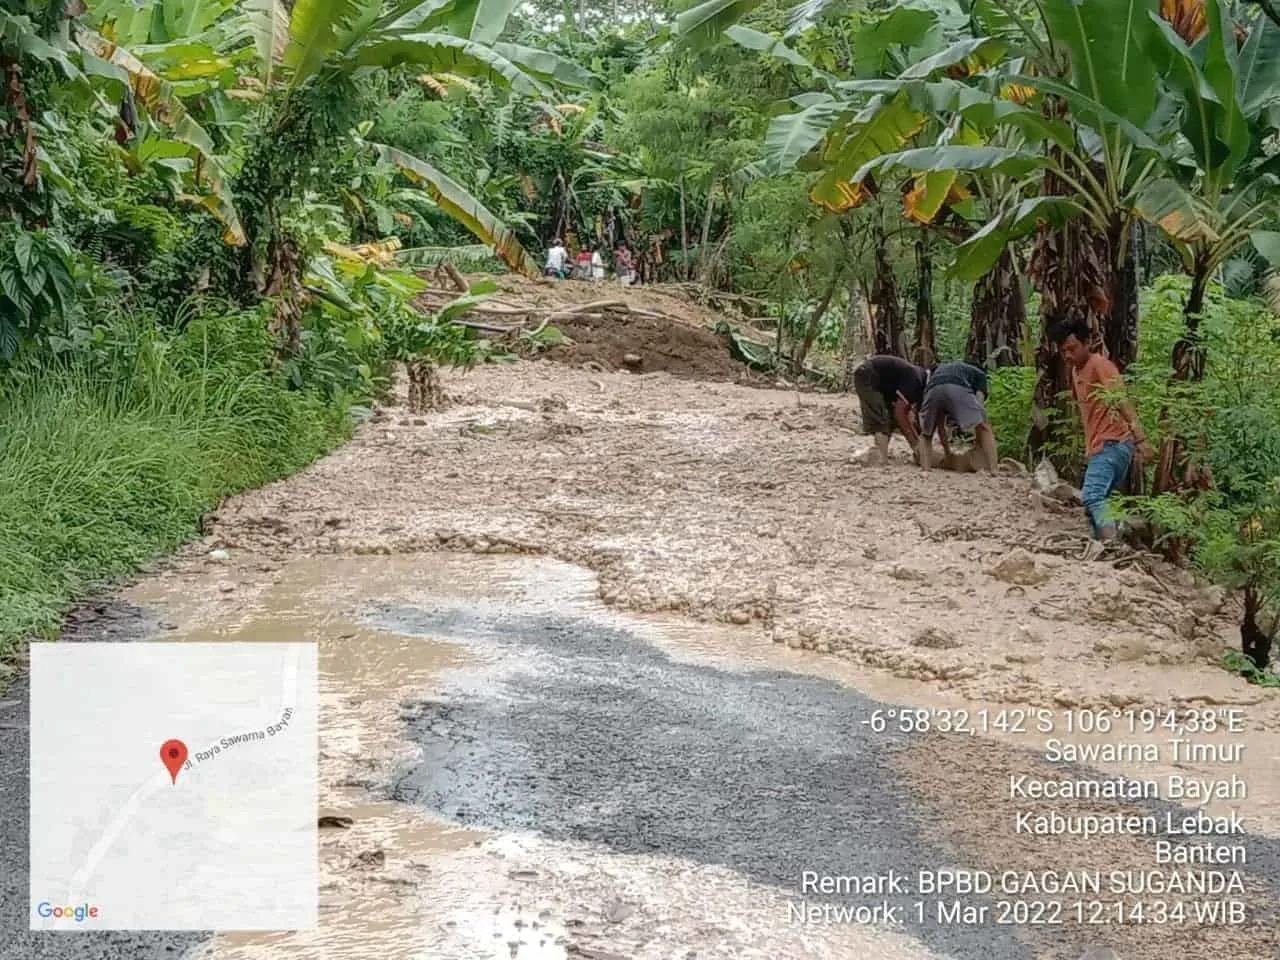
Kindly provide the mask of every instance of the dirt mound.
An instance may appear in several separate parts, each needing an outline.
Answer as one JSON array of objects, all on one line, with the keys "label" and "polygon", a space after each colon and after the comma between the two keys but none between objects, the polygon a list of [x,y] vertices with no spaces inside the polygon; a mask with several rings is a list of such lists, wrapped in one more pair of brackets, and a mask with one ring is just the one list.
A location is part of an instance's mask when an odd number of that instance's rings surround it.
[{"label": "dirt mound", "polygon": [[[531,279],[516,275],[465,277],[466,282],[493,281],[498,289],[486,318],[498,322],[523,324],[527,330],[545,319],[571,341],[528,355],[577,366],[597,364],[605,372],[622,370],[638,373],[666,372],[681,378],[762,385],[773,381],[734,358],[727,338],[715,333],[714,326],[728,318],[712,307],[691,299],[682,288],[668,289],[652,286],[626,286],[613,281],[596,283],[570,280]],[[423,309],[432,310],[436,305],[430,296]]]},{"label": "dirt mound", "polygon": [[541,354],[547,359],[577,365],[593,362],[602,365],[606,371],[627,370],[637,373],[666,372],[679,377],[758,384],[768,383],[767,378],[734,359],[725,340],[713,331],[672,320],[633,316],[607,315],[601,319],[567,317],[555,324],[572,342],[556,346]]}]

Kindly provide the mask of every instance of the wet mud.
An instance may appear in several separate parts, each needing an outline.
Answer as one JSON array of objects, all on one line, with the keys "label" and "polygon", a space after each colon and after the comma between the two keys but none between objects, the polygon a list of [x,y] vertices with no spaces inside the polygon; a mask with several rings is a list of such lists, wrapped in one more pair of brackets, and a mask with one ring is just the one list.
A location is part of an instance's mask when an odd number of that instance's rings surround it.
[{"label": "wet mud", "polygon": [[[662,844],[625,849],[593,837],[518,828],[482,815],[465,821],[426,804],[405,802],[400,783],[405,771],[437,768],[436,748],[417,732],[445,736],[449,727],[430,720],[423,698],[459,683],[497,694],[492,675],[533,675],[534,661],[498,647],[484,648],[448,631],[423,631],[419,622],[449,608],[472,611],[482,625],[494,618],[520,624],[529,617],[580,622],[605,631],[595,642],[602,668],[610,656],[674,659],[619,631],[626,620],[597,602],[594,577],[579,568],[537,558],[359,557],[300,560],[256,581],[212,564],[200,575],[176,570],[129,593],[170,626],[169,636],[186,641],[312,639],[320,644],[322,816],[351,819],[349,826],[323,829],[320,929],[275,935],[222,933],[190,954],[190,960],[259,960],[323,956],[364,958],[661,957],[680,955],[770,958],[871,955],[888,960],[929,960],[934,954],[902,934],[849,927],[797,931],[786,924],[788,893],[743,873],[734,863],[695,862]],[[450,749],[449,767],[462,755],[484,757],[495,731],[474,731]],[[679,622],[632,624],[653,637],[680,635]],[[658,802],[642,815],[656,824],[670,820]],[[629,782],[619,782],[614,804],[631,802]],[[624,742],[616,743],[624,758],[634,755]],[[508,804],[501,787],[489,799]],[[800,830],[807,811],[798,810],[795,829]]]},{"label": "wet mud", "polygon": [[[805,895],[802,875],[845,876],[954,868],[1039,871],[1149,870],[1153,857],[1151,843],[1040,843],[1013,834],[1014,801],[1008,799],[1009,771],[1024,769],[1046,777],[1073,773],[1038,762],[1030,751],[992,742],[905,737],[870,731],[866,719],[883,704],[838,683],[800,673],[675,658],[635,630],[587,616],[506,609],[484,613],[437,603],[431,611],[383,604],[371,611],[376,623],[503,653],[480,677],[470,670],[449,684],[450,695],[416,703],[409,731],[422,750],[420,762],[398,780],[393,795],[465,825],[600,845],[618,853],[655,855],[725,868],[800,901],[840,902],[842,897]],[[1247,839],[1250,923],[1240,928],[1127,930],[1105,937],[1131,959],[1166,957],[1174,941],[1199,944],[1187,956],[1265,956],[1274,946],[1280,842],[1252,836]],[[907,923],[909,934],[940,955],[963,957],[1075,957],[1099,938],[1088,928],[941,924]],[[921,895],[911,893],[888,901],[908,915]],[[1163,813],[1171,805],[1145,804],[1141,809]],[[1080,812],[1073,803],[1059,803],[1063,813]]]},{"label": "wet mud", "polygon": [[[1075,563],[1046,547],[1054,535],[1083,533],[1084,519],[1035,500],[1026,477],[920,474],[900,448],[886,469],[859,468],[855,401],[651,375],[598,374],[540,362],[448,378],[453,407],[425,418],[383,409],[350,444],[298,476],[227,501],[207,519],[208,536],[71,628],[82,639],[316,640],[321,650],[321,817],[339,818],[323,829],[320,929],[276,935],[219,935],[191,949],[190,960],[596,957],[600,960],[676,957],[1077,960],[1078,932],[789,924],[798,871],[853,872],[961,865],[994,870],[1052,863],[1109,869],[1151,860],[1145,845],[1039,846],[1015,843],[1007,826],[1008,774],[1038,766],[1024,738],[993,736],[972,742],[873,735],[859,721],[876,704],[965,707],[1241,706],[1248,717],[1242,773],[1249,781],[1250,902],[1256,919],[1274,917],[1275,849],[1280,832],[1280,698],[1225,674],[1214,661],[1235,639],[1229,602],[1177,570]],[[1272,922],[1233,930],[1189,931],[1176,948],[1170,931],[1102,931],[1090,941],[1115,944],[1124,960],[1280,957]],[[99,954],[20,952],[14,958],[174,956],[189,940],[106,937],[82,941]],[[25,864],[25,827],[11,819],[0,832],[1,866]],[[25,783],[22,746],[0,743],[0,761]],[[16,736],[0,706],[0,738]]]}]

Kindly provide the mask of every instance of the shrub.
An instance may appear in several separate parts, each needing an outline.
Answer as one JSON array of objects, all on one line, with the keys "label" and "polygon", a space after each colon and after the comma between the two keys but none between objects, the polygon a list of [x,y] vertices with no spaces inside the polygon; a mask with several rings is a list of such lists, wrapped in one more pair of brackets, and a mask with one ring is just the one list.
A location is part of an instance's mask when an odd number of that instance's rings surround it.
[{"label": "shrub", "polygon": [[95,582],[124,574],[197,533],[200,515],[225,495],[296,471],[347,437],[350,423],[346,398],[327,399],[314,392],[293,390],[281,373],[273,371],[271,346],[261,311],[195,316],[181,334],[165,335],[144,318],[100,329],[92,347],[68,360],[47,359],[41,376],[8,382],[0,396],[0,653],[27,635],[51,633],[66,602]]}]

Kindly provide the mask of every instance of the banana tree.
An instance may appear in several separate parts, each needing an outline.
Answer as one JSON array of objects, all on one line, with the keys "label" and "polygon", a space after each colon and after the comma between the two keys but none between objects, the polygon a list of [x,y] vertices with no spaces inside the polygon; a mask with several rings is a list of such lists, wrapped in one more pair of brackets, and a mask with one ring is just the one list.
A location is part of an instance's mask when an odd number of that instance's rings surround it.
[{"label": "banana tree", "polygon": [[[833,213],[842,213],[862,205],[878,188],[874,181],[853,181],[851,175],[858,166],[885,152],[939,138],[948,119],[933,105],[905,93],[906,84],[954,68],[981,52],[980,45],[954,46],[963,35],[963,18],[949,15],[945,3],[904,5],[885,12],[860,15],[848,36],[854,56],[839,61],[824,56],[824,69],[817,69],[783,41],[737,25],[724,30],[728,40],[802,68],[820,82],[823,89],[792,98],[801,110],[776,117],[766,136],[763,170],[778,176],[798,167],[819,173],[810,197]],[[916,266],[916,337],[909,352],[906,346],[896,286],[888,275],[888,232],[881,217],[872,217],[877,265],[874,282],[868,294],[875,316],[873,336],[877,349],[916,356],[922,363],[936,359],[931,305],[932,246],[926,238],[947,198],[959,201],[965,192],[948,187],[932,192],[922,180],[905,188],[904,215],[919,226],[914,243]],[[792,12],[790,34],[819,54],[826,52],[812,28],[826,4],[806,4]]]},{"label": "banana tree", "polygon": [[[1280,164],[1269,155],[1265,143],[1278,132],[1274,108],[1280,104],[1280,28],[1269,17],[1257,16],[1243,24],[1232,23],[1229,7],[1220,0],[1196,0],[1172,20],[1155,18],[1157,29],[1148,36],[1147,55],[1160,70],[1181,136],[1167,155],[1169,176],[1153,184],[1138,206],[1141,214],[1160,225],[1179,253],[1192,284],[1184,308],[1185,328],[1172,353],[1174,383],[1201,380],[1206,361],[1200,329],[1207,284],[1231,258],[1249,248],[1263,259],[1280,265],[1280,234],[1264,229],[1280,220]],[[1162,441],[1155,481],[1156,493],[1171,490],[1181,485],[1186,441],[1170,424],[1168,409],[1161,412]]]},{"label": "banana tree", "polygon": [[[955,274],[975,279],[998,267],[1013,241],[1034,234],[1036,239],[1027,273],[1041,295],[1041,340],[1037,353],[1038,377],[1031,446],[1037,452],[1057,437],[1051,412],[1067,384],[1066,371],[1045,332],[1057,319],[1083,319],[1122,369],[1136,355],[1136,275],[1133,256],[1133,225],[1158,194],[1168,166],[1167,105],[1157,97],[1159,72],[1146,54],[1157,31],[1154,0],[1043,0],[1038,21],[1003,24],[996,37],[974,38],[971,43],[994,54],[993,65],[879,92],[894,98],[880,108],[885,120],[924,98],[952,114],[969,139],[920,149],[885,151],[855,169],[848,163],[830,178],[860,184],[898,169],[936,180],[939,189],[959,178],[978,187],[1000,173],[1011,187],[998,193],[980,191],[991,219],[958,247]],[[1180,239],[1191,243],[1203,235],[1199,225],[1181,224]],[[1006,278],[991,280],[1008,290]],[[997,272],[1008,276],[1007,262]]]},{"label": "banana tree", "polygon": [[[517,0],[404,0],[389,7],[380,0],[298,0],[288,9],[278,0],[255,0],[260,79],[267,93],[235,185],[251,253],[244,270],[261,275],[260,289],[279,298],[287,344],[297,344],[299,312],[290,304],[301,296],[299,280],[300,255],[283,224],[283,210],[323,175],[319,159],[348,136],[364,118],[354,114],[359,102],[356,76],[365,71],[410,67],[419,72],[481,78],[517,94],[546,99],[558,83],[588,84],[590,77],[552,53],[499,40]],[[433,201],[494,249],[514,270],[533,272],[532,261],[512,233],[457,183],[435,167],[397,150],[382,154],[431,195]]]},{"label": "banana tree", "polygon": [[1280,104],[1280,27],[1264,16],[1252,20],[1242,42],[1222,0],[1196,0],[1204,29],[1183,38],[1168,21],[1157,19],[1158,30],[1150,39],[1149,55],[1162,72],[1182,136],[1166,156],[1170,176],[1157,182],[1141,199],[1138,212],[1163,228],[1179,253],[1193,283],[1185,306],[1186,334],[1175,350],[1174,366],[1177,379],[1201,379],[1204,363],[1198,332],[1208,282],[1229,259],[1252,244],[1264,260],[1276,256],[1275,233],[1262,229],[1280,219],[1280,163],[1267,154],[1266,141],[1279,130],[1272,109]]}]

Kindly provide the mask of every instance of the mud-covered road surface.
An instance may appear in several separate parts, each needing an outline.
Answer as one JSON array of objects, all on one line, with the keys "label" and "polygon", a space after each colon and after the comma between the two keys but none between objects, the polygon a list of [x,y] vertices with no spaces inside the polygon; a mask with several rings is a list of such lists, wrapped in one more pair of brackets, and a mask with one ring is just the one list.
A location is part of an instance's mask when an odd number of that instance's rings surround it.
[{"label": "mud-covered road surface", "polygon": [[[207,941],[82,939],[96,954],[47,938],[2,957],[328,958],[776,958],[1076,960],[1091,945],[1113,946],[1124,960],[1280,958],[1276,921],[1280,792],[1277,697],[1224,673],[1214,661],[1234,639],[1223,597],[1164,565],[1078,564],[1051,549],[1063,535],[1084,535],[1084,519],[1033,499],[1027,477],[921,474],[901,450],[886,469],[859,468],[854,399],[524,362],[448,378],[457,403],[438,415],[382,410],[349,445],[297,477],[225,502],[209,520],[209,535],[118,598],[140,608],[148,639],[315,640],[321,645],[321,814],[352,817],[350,829],[322,830],[321,928],[277,935],[221,934]],[[1248,719],[1238,773],[1250,786],[1238,807],[1249,832],[1241,874],[1250,921],[1229,926],[937,923],[933,895],[839,896],[803,890],[803,875],[915,874],[922,869],[1143,871],[1153,868],[1150,839],[1014,836],[1010,777],[1065,775],[1043,760],[1044,738],[994,729],[976,736],[879,733],[867,722],[875,709],[1107,709],[1240,707]],[[886,898],[903,923],[796,922],[798,903],[881,905]],[[1061,813],[1100,812],[1099,801],[1062,801]],[[17,821],[0,830],[8,866]],[[1097,763],[1101,774],[1135,773],[1123,764]]]}]

